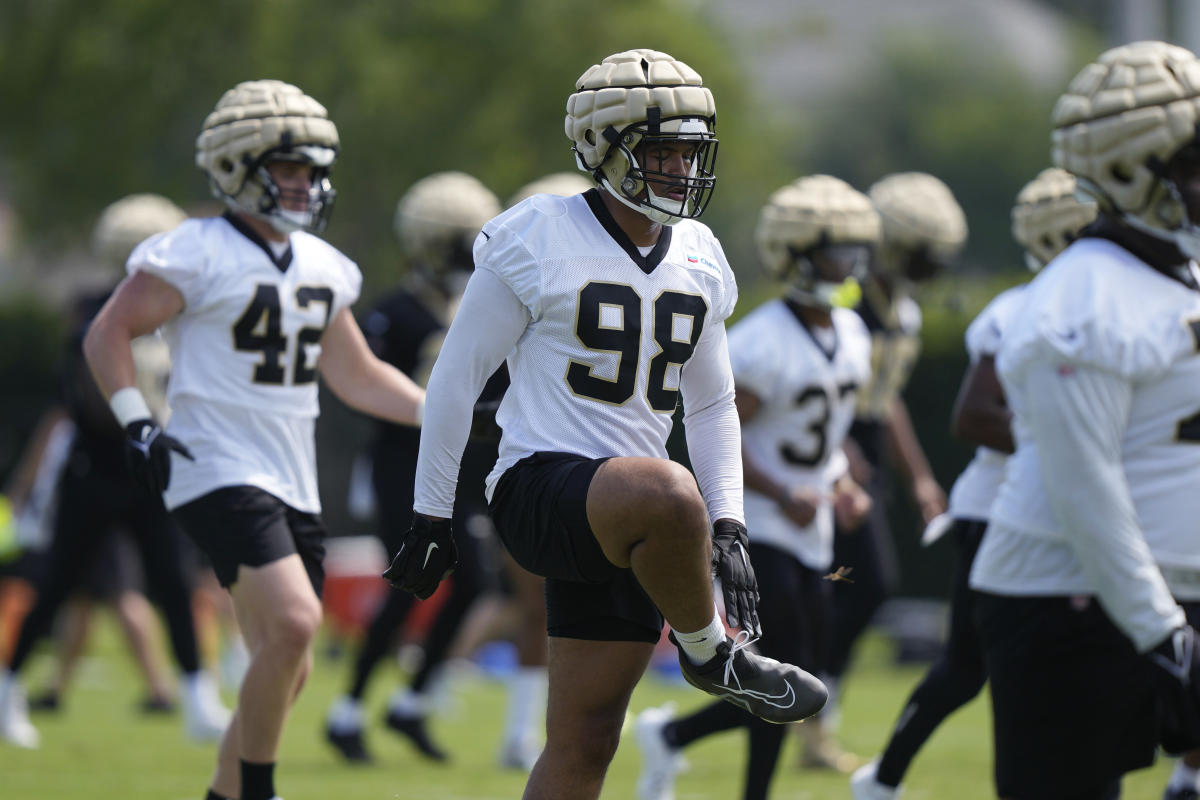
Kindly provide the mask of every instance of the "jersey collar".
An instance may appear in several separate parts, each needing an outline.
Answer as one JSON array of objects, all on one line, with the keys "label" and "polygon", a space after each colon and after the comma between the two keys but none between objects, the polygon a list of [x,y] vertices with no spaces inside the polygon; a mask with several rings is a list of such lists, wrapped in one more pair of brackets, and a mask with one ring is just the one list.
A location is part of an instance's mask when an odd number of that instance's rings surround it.
[{"label": "jersey collar", "polygon": [[838,351],[839,338],[836,327],[831,327],[833,334],[833,345],[827,350],[820,337],[816,336],[802,314],[800,305],[790,298],[784,298],[785,305],[795,318],[799,324],[809,336],[819,351],[826,356],[827,360],[832,363],[835,359]]},{"label": "jersey collar", "polygon": [[643,257],[638,248],[615,220],[605,206],[599,194],[600,190],[593,188],[584,193],[584,197],[596,218],[608,233],[614,239],[645,274],[650,274],[665,257],[669,249],[672,235],[672,227],[663,225],[658,241],[653,249]]},{"label": "jersey collar", "polygon": [[293,253],[289,242],[288,248],[277,258],[269,244],[241,219],[232,212],[227,210],[222,215],[236,230],[262,249],[270,261],[281,273],[286,272],[290,265]]}]

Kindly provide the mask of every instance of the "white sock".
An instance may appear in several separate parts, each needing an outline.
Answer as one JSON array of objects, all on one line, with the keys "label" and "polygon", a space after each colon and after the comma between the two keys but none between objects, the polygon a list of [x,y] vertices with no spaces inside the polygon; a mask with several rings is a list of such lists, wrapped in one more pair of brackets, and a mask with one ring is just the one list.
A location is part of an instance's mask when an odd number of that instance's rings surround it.
[{"label": "white sock", "polygon": [[1191,789],[1200,791],[1200,769],[1190,767],[1181,759],[1176,763],[1168,784],[1169,788],[1176,789]]},{"label": "white sock", "polygon": [[674,632],[675,638],[681,648],[693,664],[703,664],[715,657],[718,644],[726,640],[726,630],[719,616],[714,609],[714,617],[707,627],[695,632],[689,633]]},{"label": "white sock", "polygon": [[428,712],[429,701],[423,694],[419,694],[408,688],[396,689],[389,699],[389,711],[404,717],[416,717],[425,716]]},{"label": "white sock", "polygon": [[547,674],[546,667],[520,667],[510,682],[505,727],[504,742],[519,742],[533,737],[533,720],[540,714],[544,714],[547,682]]},{"label": "white sock", "polygon": [[364,716],[360,702],[348,695],[342,695],[334,701],[327,715],[327,724],[335,733],[346,734],[361,731],[364,726]]}]

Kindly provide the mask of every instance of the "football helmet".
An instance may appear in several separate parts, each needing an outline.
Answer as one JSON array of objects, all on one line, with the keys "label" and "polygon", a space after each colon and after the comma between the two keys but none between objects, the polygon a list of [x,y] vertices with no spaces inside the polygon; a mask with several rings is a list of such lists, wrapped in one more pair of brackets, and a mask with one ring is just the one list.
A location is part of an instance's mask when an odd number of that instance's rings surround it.
[{"label": "football helmet", "polygon": [[790,295],[802,303],[825,308],[856,306],[861,298],[860,280],[865,276],[872,250],[881,238],[881,220],[870,199],[840,179],[826,175],[814,175],[799,179],[773,193],[761,211],[756,231],[756,241],[762,265],[777,279],[791,281]]},{"label": "football helmet", "polygon": [[529,183],[519,188],[508,201],[506,207],[511,207],[536,194],[548,194],[566,197],[572,196],[586,191],[596,186],[593,182],[579,173],[571,172],[561,172],[544,176]]},{"label": "football helmet", "polygon": [[1197,127],[1200,122],[1200,59],[1189,50],[1161,42],[1145,41],[1110,49],[1078,73],[1053,109],[1052,157],[1055,164],[1077,175],[1079,190],[1096,198],[1101,211],[1113,214],[1140,231],[1173,243],[1188,257],[1200,258],[1200,198],[1180,171],[1195,170],[1198,154]]},{"label": "football helmet", "polygon": [[172,201],[158,194],[143,193],[126,196],[106,207],[95,224],[92,235],[92,251],[105,267],[123,268],[134,248],[151,235],[173,229],[187,218],[187,214]]},{"label": "football helmet", "polygon": [[[207,173],[213,194],[231,208],[263,219],[283,234],[302,229],[321,234],[325,228],[336,196],[328,175],[339,151],[339,135],[324,106],[292,85],[275,79],[241,82],[225,93],[205,120],[196,144],[195,164]],[[304,211],[284,208],[283,194],[266,167],[273,161],[291,161],[312,165],[313,173]]]},{"label": "football helmet", "polygon": [[1042,171],[1019,191],[1011,214],[1013,238],[1024,248],[1026,264],[1031,271],[1037,272],[1071,243],[1080,231],[1095,219],[1098,210],[1094,200],[1076,195],[1076,176],[1059,168],[1049,168]]},{"label": "football helmet", "polygon": [[452,272],[470,272],[473,268],[472,250],[474,242],[484,224],[501,212],[499,201],[494,193],[475,178],[462,172],[449,171],[430,175],[413,184],[398,202],[394,217],[393,227],[409,263],[425,277],[443,286]]},{"label": "football helmet", "polygon": [[870,187],[868,194],[880,215],[882,223],[882,236],[874,264],[875,269],[885,277],[916,282],[928,279],[948,265],[964,246],[967,236],[967,225],[964,213],[948,187],[932,174],[916,172],[890,174]]},{"label": "football helmet", "polygon": [[[710,90],[703,86],[701,76],[690,67],[667,54],[653,50],[639,49],[613,54],[587,70],[576,82],[576,91],[568,97],[565,125],[580,170],[590,173],[615,199],[658,223],[672,225],[683,219],[700,217],[708,203],[715,184],[716,137],[715,132],[715,104]],[[651,170],[654,147],[684,147],[686,174],[671,174],[660,167]]]}]

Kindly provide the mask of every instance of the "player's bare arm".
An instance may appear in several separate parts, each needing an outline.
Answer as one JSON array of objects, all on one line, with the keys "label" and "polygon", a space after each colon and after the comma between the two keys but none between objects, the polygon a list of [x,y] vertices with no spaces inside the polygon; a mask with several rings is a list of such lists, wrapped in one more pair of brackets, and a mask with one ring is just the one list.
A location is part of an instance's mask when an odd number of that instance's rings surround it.
[{"label": "player's bare arm", "polygon": [[934,476],[928,461],[916,435],[906,405],[899,397],[893,401],[887,420],[888,441],[897,462],[907,479],[912,497],[926,523],[946,510],[946,495]]},{"label": "player's bare arm", "polygon": [[342,309],[325,331],[321,339],[322,351],[318,364],[321,374],[335,394],[348,405],[364,413],[400,424],[416,425],[420,423],[419,410],[423,405],[425,392],[404,373],[378,358],[371,352],[359,327],[349,309]]},{"label": "player's bare arm", "polygon": [[84,341],[84,353],[94,377],[106,397],[110,397],[118,390],[136,385],[136,372],[130,343],[137,337],[152,333],[185,308],[184,301],[178,290],[162,279],[145,272],[137,272],[122,281],[90,327]]},{"label": "player's bare arm", "polygon": [[951,431],[957,438],[1002,452],[1011,454],[1015,449],[1011,429],[1011,412],[1008,407],[1002,386],[996,373],[994,355],[985,355],[971,366],[963,380],[952,414]]}]

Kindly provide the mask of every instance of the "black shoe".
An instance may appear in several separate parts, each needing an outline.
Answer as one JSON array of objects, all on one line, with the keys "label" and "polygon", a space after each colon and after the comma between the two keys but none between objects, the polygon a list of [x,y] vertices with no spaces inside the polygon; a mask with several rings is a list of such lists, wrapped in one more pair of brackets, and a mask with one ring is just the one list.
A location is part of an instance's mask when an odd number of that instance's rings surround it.
[{"label": "black shoe", "polygon": [[348,762],[362,764],[370,763],[374,760],[366,749],[361,729],[343,733],[339,733],[327,725],[325,729],[325,738]]},{"label": "black shoe", "polygon": [[141,713],[148,715],[171,714],[175,712],[176,708],[175,704],[170,699],[151,696],[146,698],[138,705]]},{"label": "black shoe", "polygon": [[51,690],[47,690],[42,693],[28,700],[28,710],[32,712],[44,712],[55,713],[59,711],[61,707],[61,701],[57,692]]},{"label": "black shoe", "polygon": [[[750,640],[740,633],[737,640],[726,640],[718,645],[716,656],[705,664],[693,665],[683,650],[679,648],[679,660],[683,677],[696,688],[741,707],[763,720],[774,723],[783,723],[799,721],[815,714],[824,706],[828,698],[828,690],[816,677],[796,667],[747,650]],[[669,639],[679,647],[672,632]]]},{"label": "black shoe", "polygon": [[1188,788],[1181,788],[1171,789],[1169,786],[1164,793],[1163,800],[1200,800],[1200,792],[1194,789]]},{"label": "black shoe", "polygon": [[419,752],[431,760],[438,762],[444,762],[448,760],[448,755],[433,743],[425,729],[425,716],[405,716],[390,710],[385,719],[386,726],[409,739]]}]

